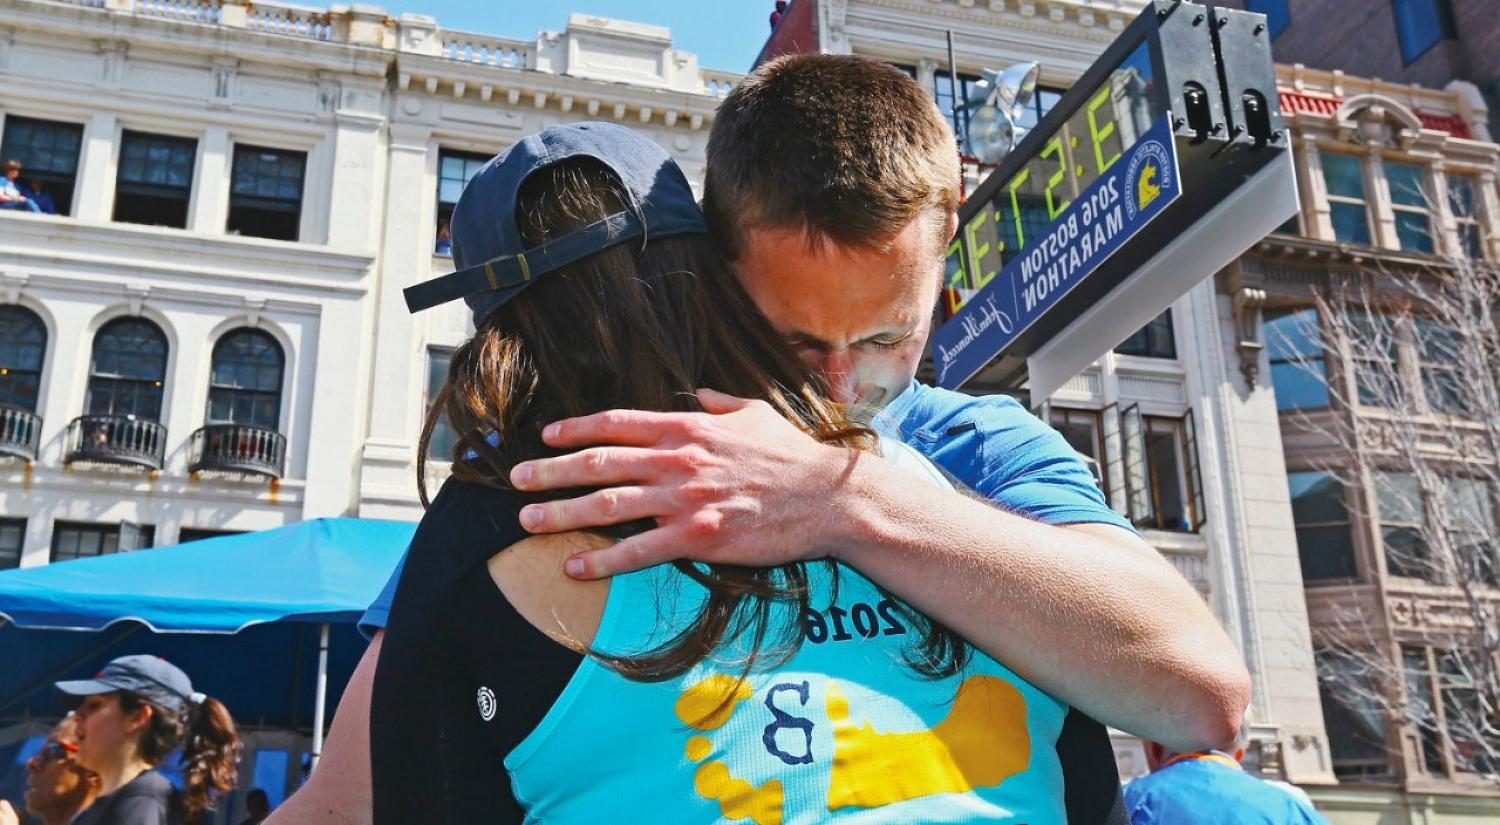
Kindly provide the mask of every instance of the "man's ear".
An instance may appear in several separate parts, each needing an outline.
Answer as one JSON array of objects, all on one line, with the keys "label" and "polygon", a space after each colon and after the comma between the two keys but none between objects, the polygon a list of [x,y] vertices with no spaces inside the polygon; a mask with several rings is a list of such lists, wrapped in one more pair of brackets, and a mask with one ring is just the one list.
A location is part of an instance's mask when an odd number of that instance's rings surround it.
[{"label": "man's ear", "polygon": [[951,242],[956,235],[958,227],[958,218],[956,209],[944,209],[945,221],[942,237],[945,245]]}]

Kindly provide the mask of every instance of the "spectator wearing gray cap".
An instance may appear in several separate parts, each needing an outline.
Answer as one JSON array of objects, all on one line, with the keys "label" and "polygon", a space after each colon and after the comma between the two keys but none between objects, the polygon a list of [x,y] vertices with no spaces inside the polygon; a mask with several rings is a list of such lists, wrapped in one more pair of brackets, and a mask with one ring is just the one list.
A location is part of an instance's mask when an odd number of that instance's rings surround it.
[{"label": "spectator wearing gray cap", "polygon": [[[212,795],[233,788],[242,747],[232,718],[222,703],[195,691],[188,676],[173,664],[152,655],[135,655],[116,658],[91,679],[58,682],[53,685],[59,697],[78,717],[78,761],[102,777],[101,794],[71,825],[159,825],[202,822],[213,803]],[[165,758],[180,746],[184,788],[178,792],[158,769]]]}]

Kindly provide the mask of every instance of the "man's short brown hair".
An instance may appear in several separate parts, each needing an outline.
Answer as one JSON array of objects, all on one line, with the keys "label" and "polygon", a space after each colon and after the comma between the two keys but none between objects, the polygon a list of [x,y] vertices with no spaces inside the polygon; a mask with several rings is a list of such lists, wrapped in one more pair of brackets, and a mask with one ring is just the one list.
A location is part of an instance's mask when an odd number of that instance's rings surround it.
[{"label": "man's short brown hair", "polygon": [[13,159],[5,161],[3,167],[0,167],[0,171],[7,173],[13,171],[20,170],[22,166],[19,161]]},{"label": "man's short brown hair", "polygon": [[718,110],[708,141],[704,210],[726,256],[733,261],[742,251],[744,230],[759,227],[800,227],[811,240],[825,238],[841,245],[867,247],[885,242],[925,209],[955,210],[959,200],[959,162],[953,132],[935,104],[916,81],[892,65],[868,58],[848,55],[806,54],[780,57],[759,67],[731,92]]}]

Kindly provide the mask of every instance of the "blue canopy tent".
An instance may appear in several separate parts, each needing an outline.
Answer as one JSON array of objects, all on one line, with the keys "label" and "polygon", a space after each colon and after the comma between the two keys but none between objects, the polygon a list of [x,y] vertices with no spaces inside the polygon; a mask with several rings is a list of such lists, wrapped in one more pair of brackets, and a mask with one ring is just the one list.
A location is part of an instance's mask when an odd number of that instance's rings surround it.
[{"label": "blue canopy tent", "polygon": [[92,674],[113,657],[131,652],[162,655],[188,672],[198,690],[223,700],[241,725],[313,729],[313,759],[320,753],[327,706],[336,703],[365,645],[353,625],[385,583],[414,534],[414,523],[333,518],[311,520],[272,530],[206,539],[187,544],[0,572],[0,718],[0,722],[58,715],[49,687],[53,680]]}]

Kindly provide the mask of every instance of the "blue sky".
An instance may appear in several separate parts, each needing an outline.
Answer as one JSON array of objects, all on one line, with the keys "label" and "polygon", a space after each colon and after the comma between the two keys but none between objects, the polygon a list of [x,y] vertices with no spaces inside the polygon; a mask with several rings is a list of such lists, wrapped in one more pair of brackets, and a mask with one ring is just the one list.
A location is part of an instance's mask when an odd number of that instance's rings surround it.
[{"label": "blue sky", "polygon": [[381,3],[392,15],[408,12],[435,16],[440,26],[527,40],[543,29],[562,31],[570,11],[667,26],[671,29],[675,48],[697,53],[702,67],[746,72],[769,33],[768,18],[774,7],[772,0],[559,0],[388,0]]}]

